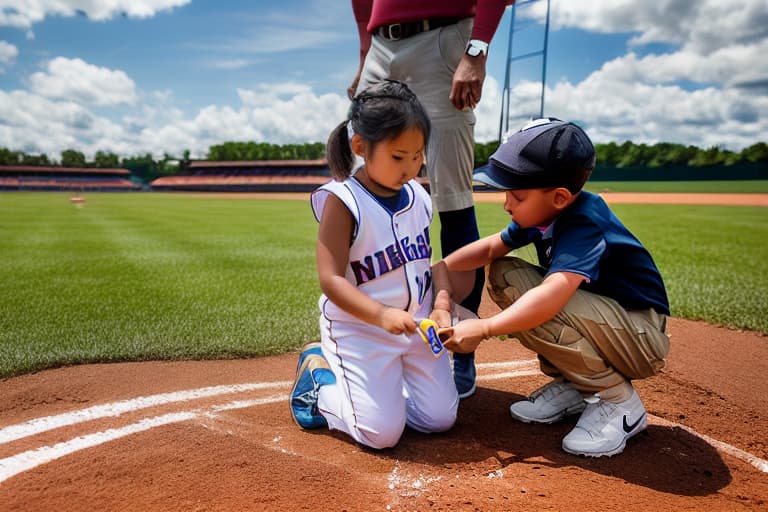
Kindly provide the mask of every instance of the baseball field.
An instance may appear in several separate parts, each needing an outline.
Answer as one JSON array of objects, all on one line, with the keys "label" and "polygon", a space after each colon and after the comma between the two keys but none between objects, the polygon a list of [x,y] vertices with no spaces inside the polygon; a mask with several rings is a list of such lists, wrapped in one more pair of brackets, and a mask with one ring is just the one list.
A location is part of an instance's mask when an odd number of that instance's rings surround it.
[{"label": "baseball field", "polygon": [[[319,294],[314,259],[316,228],[305,193],[289,201],[273,196],[142,194],[86,194],[82,203],[65,194],[12,193],[0,195],[0,397],[0,501],[2,510],[419,510],[768,510],[768,417],[766,413],[768,358],[768,275],[768,197],[764,194],[683,194],[640,191],[635,195],[604,193],[606,200],[653,254],[667,284],[674,317],[670,323],[672,349],[663,374],[636,384],[650,415],[648,432],[633,439],[622,456],[591,460],[564,454],[558,444],[573,422],[540,427],[515,423],[507,407],[545,381],[532,356],[513,339],[491,340],[478,350],[479,388],[475,396],[461,403],[457,426],[446,434],[429,436],[408,431],[397,448],[374,453],[332,433],[301,431],[292,421],[286,405],[299,345],[317,338],[316,300]],[[496,196],[477,196],[481,234],[496,232],[508,222]],[[485,297],[480,314],[490,314],[497,308]]]}]

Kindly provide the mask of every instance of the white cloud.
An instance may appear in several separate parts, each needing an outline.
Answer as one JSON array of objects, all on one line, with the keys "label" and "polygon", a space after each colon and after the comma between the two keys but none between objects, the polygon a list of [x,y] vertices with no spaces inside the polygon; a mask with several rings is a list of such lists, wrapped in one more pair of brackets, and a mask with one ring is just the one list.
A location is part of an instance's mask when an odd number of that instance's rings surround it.
[{"label": "white cloud", "polygon": [[[666,54],[650,56],[636,61],[640,64],[633,72],[647,81],[689,80],[730,86],[742,83],[768,82],[768,67],[765,57],[768,46],[768,3],[764,0],[701,0],[694,2],[687,0],[658,0],[654,2],[637,2],[633,0],[613,0],[609,2],[575,2],[563,0],[552,3],[552,28],[572,27],[599,33],[636,33],[629,44],[638,47],[652,43],[678,45],[677,49]],[[527,14],[542,20],[544,3]]]},{"label": "white cloud", "polygon": [[135,84],[123,71],[104,68],[89,64],[80,59],[69,59],[61,57],[57,57],[47,63],[45,72],[38,72],[31,75],[30,82],[32,92],[48,98],[70,99],[78,103],[101,106],[134,103],[137,99]]},{"label": "white cloud", "polygon": [[251,90],[237,90],[240,98],[248,112],[250,126],[255,126],[264,137],[260,140],[270,141],[269,137],[286,142],[325,141],[332,129],[346,118],[349,102],[347,98],[338,94],[330,94],[316,95],[308,85],[290,82],[276,85],[263,85]]},{"label": "white cloud", "polygon": [[752,45],[734,45],[717,50],[707,55],[700,55],[686,50],[664,54],[654,54],[639,58],[635,53],[630,53],[623,57],[607,63],[603,69],[612,74],[614,79],[624,82],[663,83],[685,80],[707,85],[712,84],[729,87],[768,79],[768,67],[759,65],[768,51],[768,38]]},{"label": "white cloud", "polygon": [[0,40],[0,73],[5,68],[3,67],[13,64],[18,54],[18,49],[16,46],[5,41]]},{"label": "white cloud", "polygon": [[122,15],[135,18],[145,18],[154,16],[158,12],[171,9],[188,4],[192,0],[0,0],[0,26],[10,26],[20,28],[28,28],[49,16],[74,16],[82,13],[92,20],[101,21]]},{"label": "white cloud", "polygon": [[213,42],[193,43],[189,45],[201,50],[233,53],[254,54],[273,54],[298,50],[329,46],[345,38],[345,34],[325,29],[313,29],[305,27],[279,27],[260,25],[254,29],[253,35],[239,36]]},{"label": "white cloud", "polygon": [[204,157],[211,146],[228,141],[253,141],[279,144],[313,142],[324,142],[333,128],[346,117],[349,102],[347,98],[334,94],[317,95],[306,85],[289,82],[281,84],[264,84],[248,90],[237,90],[242,103],[237,109],[227,106],[210,105],[200,109],[192,118],[186,118],[177,110],[172,119],[159,117],[159,112],[168,112],[167,108],[144,109],[140,117],[132,117],[132,126],[141,128],[136,131],[136,150],[148,151],[160,156],[165,152],[178,155],[188,149],[194,157]]},{"label": "white cloud", "polygon": [[252,64],[252,61],[245,59],[222,59],[208,63],[208,66],[213,69],[234,70],[246,68]]},{"label": "white cloud", "polygon": [[343,35],[325,30],[298,29],[286,30],[274,27],[267,27],[261,31],[252,39],[245,42],[250,51],[257,53],[271,53],[288,51],[305,48],[312,48],[327,45],[339,40]]},{"label": "white cloud", "polygon": [[[764,1],[735,0],[729,4],[717,1],[662,0],[652,3],[618,0],[595,2],[553,1],[553,28],[567,26],[603,33],[637,33],[626,55],[605,63],[582,81],[550,83],[547,89],[545,114],[580,122],[596,142],[631,140],[650,143],[665,141],[708,147],[719,146],[738,150],[768,137],[768,67],[763,56],[768,54],[768,8]],[[24,81],[29,90],[0,91],[0,146],[57,157],[63,149],[74,148],[90,156],[100,149],[127,156],[149,152],[158,157],[166,153],[177,155],[188,148],[194,157],[203,157],[210,146],[227,141],[258,141],[274,143],[324,142],[332,129],[345,118],[349,103],[340,86],[337,94],[320,94],[303,82],[250,85],[236,89],[239,101],[234,104],[214,103],[183,112],[184,98],[175,96],[175,90],[142,91],[132,78],[119,69],[95,66],[80,59],[56,57]],[[71,15],[79,8],[91,19],[113,16],[131,6],[137,12],[153,12],[187,3],[182,1],[132,2],[119,0],[12,2],[0,0],[0,27],[10,15],[40,20],[49,15]],[[275,51],[327,44],[336,36],[354,39],[354,35],[319,31],[316,18],[284,34],[264,29],[254,40],[241,35],[240,54],[217,62],[221,70],[259,65],[253,54],[263,48]],[[476,137],[480,143],[498,139],[501,92],[498,80],[488,75],[477,112]],[[540,88],[536,82],[515,83],[510,102],[514,112],[538,112]],[[15,60],[14,46],[0,44],[0,67]],[[661,42],[672,49],[648,53],[642,45]],[[344,85],[354,73],[356,62],[348,62],[349,74],[336,80]],[[519,116],[509,121],[512,129],[520,127],[528,118]],[[251,12],[258,28],[265,21]],[[285,27],[298,22],[286,18]],[[16,12],[9,4],[22,6]]]},{"label": "white cloud", "polygon": [[118,125],[97,116],[82,106],[70,101],[56,101],[24,91],[13,91],[9,93],[0,90],[0,118],[4,121],[0,128],[0,146],[21,150],[30,153],[44,153],[53,158],[57,158],[62,150],[71,148],[86,152],[91,148],[99,149],[100,144],[113,144],[111,140],[119,140],[121,129]]},{"label": "white cloud", "polygon": [[[654,2],[637,2],[633,0],[612,0],[608,2],[576,2],[561,0],[552,3],[552,28],[573,27],[595,32],[608,33],[632,32],[640,34],[634,39],[635,44],[645,44],[653,42],[673,43],[687,46],[693,51],[705,53],[730,44],[738,44],[763,38],[768,34],[768,7],[764,0],[733,0],[726,2],[719,0],[700,0],[693,2],[686,0],[658,0]],[[545,6],[543,1],[537,10],[533,11],[534,16],[542,20]]]},{"label": "white cloud", "polygon": [[[651,143],[666,141],[703,146],[717,146],[739,149],[765,139],[768,133],[768,65],[765,56],[768,51],[768,4],[763,0],[734,0],[728,3],[717,0],[661,0],[654,2],[637,2],[633,0],[613,0],[609,2],[574,2],[563,0],[552,3],[552,28],[573,27],[592,32],[607,33],[636,33],[629,43],[636,50],[606,63],[580,83],[561,82],[548,87],[546,93],[546,114],[577,120],[587,125],[592,136],[599,142],[630,140]],[[513,94],[520,111],[531,111],[534,83],[515,84]],[[669,51],[640,55],[641,46],[659,42],[673,47]],[[545,2],[520,11],[523,15],[543,19]]]},{"label": "white cloud", "polygon": [[90,157],[98,150],[114,152],[122,156],[150,153],[158,157],[166,153],[177,155],[188,149],[194,157],[204,157],[210,146],[229,141],[257,141],[281,144],[288,143],[324,142],[333,128],[345,118],[349,103],[348,98],[335,94],[315,94],[310,87],[296,83],[261,85],[249,90],[238,90],[241,100],[240,107],[208,105],[189,118],[173,105],[173,97],[166,92],[147,95],[145,101],[118,122],[93,112],[80,103],[25,91],[0,92],[0,117],[5,121],[0,127],[0,146],[21,150],[30,153],[45,153],[56,159],[64,149],[75,148]]},{"label": "white cloud", "polygon": [[739,149],[755,143],[768,132],[768,99],[764,96],[751,96],[738,89],[722,89],[711,87],[689,92],[678,86],[617,80],[609,64],[578,84],[560,82],[547,90],[547,114],[567,119],[577,120],[585,125],[596,142],[619,141],[629,140],[639,143],[671,142],[696,145],[702,147],[719,146]]}]

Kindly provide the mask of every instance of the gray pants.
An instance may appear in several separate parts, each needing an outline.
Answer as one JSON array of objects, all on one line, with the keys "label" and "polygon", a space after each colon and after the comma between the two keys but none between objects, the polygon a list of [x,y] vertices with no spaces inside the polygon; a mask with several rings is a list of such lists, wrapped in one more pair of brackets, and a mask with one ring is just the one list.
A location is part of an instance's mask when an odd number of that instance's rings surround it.
[{"label": "gray pants", "polygon": [[454,73],[463,54],[471,32],[473,19],[468,17],[459,23],[428,31],[402,40],[392,41],[374,35],[366,58],[357,90],[359,92],[388,78],[406,83],[417,96],[427,112],[432,123],[432,134],[428,142],[427,161],[427,170],[430,182],[430,193],[438,212],[460,210],[473,206],[472,187],[472,175],[474,164],[474,134],[475,116],[472,111],[460,111],[450,103],[449,97]]},{"label": "gray pants", "polygon": [[[610,399],[612,394],[624,394],[628,380],[650,377],[663,368],[669,348],[669,338],[665,333],[666,316],[652,310],[626,310],[613,299],[578,289],[574,296],[553,319],[532,330],[510,334],[539,355],[542,372],[553,377],[562,376],[571,382],[577,390],[594,393],[600,392],[603,398]],[[543,270],[519,258],[507,257],[494,261],[488,268],[487,284],[490,297],[502,308],[508,307],[524,293],[542,282]]]}]

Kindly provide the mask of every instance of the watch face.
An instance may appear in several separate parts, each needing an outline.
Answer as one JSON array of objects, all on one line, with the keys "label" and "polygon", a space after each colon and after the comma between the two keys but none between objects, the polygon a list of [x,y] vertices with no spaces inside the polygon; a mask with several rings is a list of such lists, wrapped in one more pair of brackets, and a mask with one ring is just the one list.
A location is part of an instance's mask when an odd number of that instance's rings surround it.
[{"label": "watch face", "polygon": [[476,57],[480,55],[487,55],[487,49],[488,45],[481,41],[471,40],[468,44],[466,50],[466,54],[473,57]]}]

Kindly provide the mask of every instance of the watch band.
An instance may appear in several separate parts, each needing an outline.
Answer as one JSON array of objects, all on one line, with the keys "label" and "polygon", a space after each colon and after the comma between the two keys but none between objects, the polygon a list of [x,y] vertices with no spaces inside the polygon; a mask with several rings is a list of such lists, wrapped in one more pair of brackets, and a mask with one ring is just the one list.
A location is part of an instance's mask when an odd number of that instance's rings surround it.
[{"label": "watch band", "polygon": [[475,39],[471,39],[468,43],[465,52],[468,55],[472,57],[476,57],[480,55],[487,56],[489,44],[481,40]]}]

